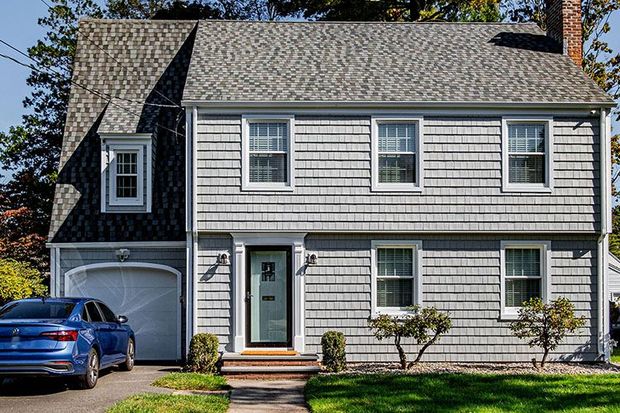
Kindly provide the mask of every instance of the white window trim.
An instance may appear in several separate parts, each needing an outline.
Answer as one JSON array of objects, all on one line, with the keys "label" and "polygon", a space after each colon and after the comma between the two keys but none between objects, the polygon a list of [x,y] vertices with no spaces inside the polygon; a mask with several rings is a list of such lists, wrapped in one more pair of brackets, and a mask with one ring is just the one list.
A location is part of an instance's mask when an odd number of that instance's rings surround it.
[{"label": "white window trim", "polygon": [[[372,191],[397,192],[422,192],[424,185],[424,179],[423,156],[424,153],[423,116],[407,116],[375,115],[371,117],[371,163],[372,169],[371,173],[372,179]],[[412,183],[379,183],[379,165],[379,125],[383,123],[416,123],[416,163],[415,167],[416,175],[416,182]]]},{"label": "white window trim", "polygon": [[[106,213],[150,213],[152,210],[152,143],[150,134],[130,134],[126,135],[108,134],[101,134],[101,212]],[[133,199],[120,199],[116,197],[116,151],[134,151],[138,153],[137,165],[138,173],[138,178],[137,197]],[[109,205],[115,207],[126,207],[144,206],[146,210],[142,211],[116,209],[112,211],[108,210],[106,200],[108,195],[107,190],[109,186]],[[144,167],[145,156],[146,158],[146,171]],[[144,191],[146,191],[146,206],[145,203]],[[146,173],[146,186],[144,182],[145,175]]]},{"label": "white window trim", "polygon": [[[295,179],[294,173],[295,169],[295,119],[294,115],[269,114],[242,114],[242,191],[294,191]],[[287,155],[288,167],[287,171],[288,179],[286,183],[264,183],[250,182],[249,165],[249,123],[262,122],[287,122],[288,126],[288,157]]]},{"label": "white window trim", "polygon": [[500,246],[500,319],[505,320],[514,320],[518,318],[518,312],[521,307],[506,307],[505,299],[506,287],[506,278],[518,278],[516,277],[507,277],[506,270],[506,249],[515,248],[533,248],[540,249],[541,253],[541,299],[546,303],[550,302],[551,290],[551,241],[508,240],[510,241],[501,241]]},{"label": "white window trim", "polygon": [[[553,117],[543,116],[515,117],[505,117],[502,117],[502,190],[505,192],[552,192],[554,185],[553,145],[554,139]],[[545,174],[546,182],[542,184],[522,184],[509,182],[509,139],[508,126],[511,124],[518,124],[523,123],[529,124],[536,123],[545,125]]]},{"label": "white window trim", "polygon": [[413,283],[414,292],[413,299],[413,304],[422,306],[423,302],[422,243],[422,241],[415,240],[371,240],[371,315],[374,317],[380,314],[403,315],[411,313],[404,308],[392,307],[377,307],[377,282],[378,276],[377,263],[377,249],[382,248],[409,248],[414,249],[414,255],[413,268],[414,272]]}]

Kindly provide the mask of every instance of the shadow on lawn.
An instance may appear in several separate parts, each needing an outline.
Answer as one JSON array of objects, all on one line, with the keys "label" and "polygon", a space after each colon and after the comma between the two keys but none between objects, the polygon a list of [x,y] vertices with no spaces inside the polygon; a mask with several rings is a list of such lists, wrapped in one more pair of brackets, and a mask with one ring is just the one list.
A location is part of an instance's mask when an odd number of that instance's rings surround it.
[{"label": "shadow on lawn", "polygon": [[618,411],[620,407],[620,375],[578,376],[530,375],[479,375],[457,374],[401,375],[335,376],[322,376],[311,380],[306,387],[306,395],[315,412],[339,411],[356,412],[389,412],[393,411],[406,412],[481,412],[506,411],[515,412],[570,411]]}]

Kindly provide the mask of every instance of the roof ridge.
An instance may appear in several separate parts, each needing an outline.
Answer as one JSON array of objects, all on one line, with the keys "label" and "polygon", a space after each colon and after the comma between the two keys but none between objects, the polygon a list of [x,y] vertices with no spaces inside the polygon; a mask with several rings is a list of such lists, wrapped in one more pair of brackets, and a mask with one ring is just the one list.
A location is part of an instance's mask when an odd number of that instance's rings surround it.
[{"label": "roof ridge", "polygon": [[253,24],[302,25],[456,25],[505,26],[539,26],[534,22],[465,22],[433,21],[424,22],[418,21],[414,22],[398,21],[313,21],[291,20],[242,20],[220,19],[198,19],[194,20],[176,19],[163,19],[159,20],[139,19],[112,19],[85,17],[79,20],[84,21],[103,23],[140,23],[144,24],[167,23],[210,23],[214,24],[223,23]]}]

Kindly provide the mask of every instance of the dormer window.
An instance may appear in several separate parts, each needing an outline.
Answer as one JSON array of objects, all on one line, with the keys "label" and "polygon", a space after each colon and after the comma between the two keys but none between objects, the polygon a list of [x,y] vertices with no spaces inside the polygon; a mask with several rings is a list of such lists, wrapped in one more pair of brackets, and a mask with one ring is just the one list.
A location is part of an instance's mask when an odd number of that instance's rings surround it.
[{"label": "dormer window", "polygon": [[151,176],[152,152],[150,135],[127,135],[120,136],[102,135],[102,188],[101,193],[102,199],[101,212],[113,213],[118,212],[151,212]]}]

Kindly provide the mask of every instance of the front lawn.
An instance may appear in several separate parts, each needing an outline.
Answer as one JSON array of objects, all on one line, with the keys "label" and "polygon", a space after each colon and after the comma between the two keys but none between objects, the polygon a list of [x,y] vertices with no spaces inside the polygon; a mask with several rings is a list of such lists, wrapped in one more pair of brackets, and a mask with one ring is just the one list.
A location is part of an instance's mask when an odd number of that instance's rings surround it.
[{"label": "front lawn", "polygon": [[171,373],[158,379],[152,384],[155,386],[179,390],[200,390],[204,391],[223,390],[230,389],[224,377],[220,376],[196,373]]},{"label": "front lawn", "polygon": [[142,394],[130,397],[116,404],[107,410],[107,413],[225,413],[228,409],[229,401],[227,397],[212,395],[178,395],[156,394]]},{"label": "front lawn", "polygon": [[364,375],[328,375],[312,377],[306,385],[306,399],[314,413],[355,412],[482,412],[486,413],[505,412],[542,412],[546,411],[579,412],[620,412],[620,375],[499,375],[467,374],[431,374],[409,375],[387,374],[368,374]]}]

